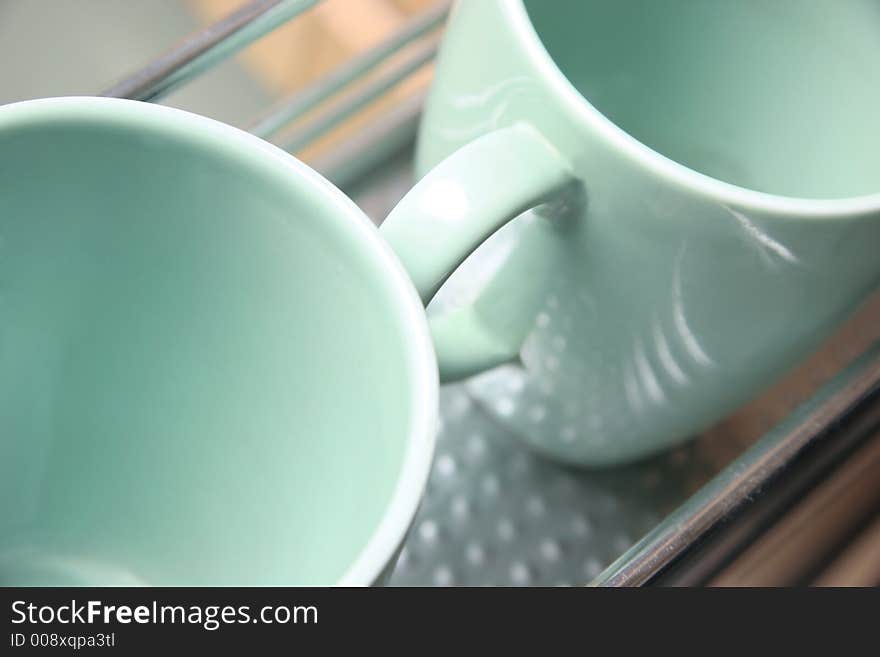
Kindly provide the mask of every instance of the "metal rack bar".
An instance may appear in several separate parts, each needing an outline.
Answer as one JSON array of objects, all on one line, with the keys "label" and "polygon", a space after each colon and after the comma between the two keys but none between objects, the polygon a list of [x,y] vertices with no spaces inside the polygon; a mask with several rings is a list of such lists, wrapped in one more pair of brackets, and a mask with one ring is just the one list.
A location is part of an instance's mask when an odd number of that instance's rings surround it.
[{"label": "metal rack bar", "polygon": [[347,94],[326,111],[288,132],[279,136],[277,140],[278,145],[291,152],[298,151],[388,91],[417,70],[432,60],[436,54],[439,44],[439,37],[432,37],[425,44],[420,44],[404,59],[361,88]]},{"label": "metal rack bar", "polygon": [[178,87],[316,4],[320,0],[253,0],[221,20],[191,35],[175,47],[132,75],[102,92],[100,95],[153,102]]},{"label": "metal rack bar", "polygon": [[880,507],[880,435],[872,431],[872,439],[824,476],[796,499],[782,515],[732,559],[727,554],[719,570],[705,581],[711,586],[783,586],[808,582],[816,571],[833,558],[835,553]]},{"label": "metal rack bar", "polygon": [[426,94],[422,92],[412,95],[379,117],[374,119],[357,134],[338,147],[311,162],[312,166],[339,187],[344,188],[361,178],[415,141],[418,125]]},{"label": "metal rack bar", "polygon": [[345,63],[307,88],[295,92],[275,104],[254,120],[246,129],[260,137],[267,138],[273,135],[286,125],[297,119],[347,86],[365,75],[404,47],[440,26],[448,15],[450,4],[447,0],[443,0],[434,6],[408,21],[403,27],[381,43]]},{"label": "metal rack bar", "polygon": [[[836,378],[789,418],[730,465],[656,528],[613,563],[593,581],[592,585],[609,586],[640,586],[655,580],[693,548],[713,534],[722,533],[722,529],[742,507],[760,498],[779,476],[807,452],[825,442],[831,442],[832,451],[839,452],[864,435],[866,427],[874,427],[880,420],[880,344],[876,344],[856,363]],[[849,434],[847,441],[827,439],[841,430]],[[736,546],[728,546],[723,551],[730,554]]]}]

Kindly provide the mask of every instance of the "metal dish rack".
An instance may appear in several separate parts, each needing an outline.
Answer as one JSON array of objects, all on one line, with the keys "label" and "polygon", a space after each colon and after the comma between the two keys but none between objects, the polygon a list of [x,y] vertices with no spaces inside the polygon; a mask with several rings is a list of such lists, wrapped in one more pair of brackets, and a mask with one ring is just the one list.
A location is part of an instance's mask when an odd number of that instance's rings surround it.
[{"label": "metal dish rack", "polygon": [[[852,455],[874,440],[880,420],[880,295],[875,295],[822,349],[788,377],[729,418],[677,450],[639,464],[601,471],[584,471],[560,467],[535,456],[510,437],[458,386],[446,386],[441,392],[441,425],[435,462],[427,492],[390,584],[405,585],[628,585],[718,582],[719,574],[754,545],[755,540]],[[379,45],[349,61],[320,80],[273,105],[249,124],[247,129],[295,154],[432,61],[450,3],[439,2]],[[395,106],[341,145],[309,163],[348,193],[377,224],[410,186],[413,148],[423,98],[416,95]],[[253,0],[222,20],[194,34],[101,95],[155,102],[315,4],[317,0]]]}]

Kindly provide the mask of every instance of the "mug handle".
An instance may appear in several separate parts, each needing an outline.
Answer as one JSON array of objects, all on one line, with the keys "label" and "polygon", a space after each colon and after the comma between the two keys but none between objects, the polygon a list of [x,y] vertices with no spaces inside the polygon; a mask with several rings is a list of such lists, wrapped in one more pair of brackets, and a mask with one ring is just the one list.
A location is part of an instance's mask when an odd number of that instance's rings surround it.
[{"label": "mug handle", "polygon": [[[380,231],[408,272],[424,304],[428,304],[456,268],[493,233],[523,212],[557,196],[574,178],[568,163],[537,130],[526,124],[516,124],[484,135],[460,148],[436,166],[409,191],[380,226]],[[488,328],[471,305],[428,319],[437,355],[441,382],[461,379],[518,358],[521,343]]]}]

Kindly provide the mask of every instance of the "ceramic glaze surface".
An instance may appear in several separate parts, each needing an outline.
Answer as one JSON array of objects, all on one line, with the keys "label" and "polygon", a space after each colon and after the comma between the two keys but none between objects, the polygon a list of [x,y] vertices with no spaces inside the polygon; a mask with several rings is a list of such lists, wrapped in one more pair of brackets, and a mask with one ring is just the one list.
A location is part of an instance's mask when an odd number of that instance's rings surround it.
[{"label": "ceramic glaze surface", "polygon": [[241,132],[177,110],[103,99],[64,99],[0,107],[0,500],[0,584],[300,585],[337,583],[367,551],[370,559],[347,583],[366,584],[390,563],[416,507],[433,445],[436,370],[418,297],[366,218],[336,190],[287,155]]},{"label": "ceramic glaze surface", "polygon": [[874,0],[846,0],[842,2],[804,2],[800,0],[712,0],[697,2],[685,0],[603,2],[596,0],[533,0],[525,3],[539,37],[562,72],[591,104],[622,129],[654,150],[697,171],[746,188],[794,197],[832,198],[877,193],[880,167],[880,130],[876,127],[880,98],[880,4]]},{"label": "ceramic glaze surface", "polygon": [[[533,3],[537,34],[521,1],[458,2],[451,18],[420,135],[418,167],[421,176],[447,157],[461,158],[481,136],[516,125],[532,127],[568,163],[575,186],[502,230],[454,275],[438,301],[448,308],[465,307],[484,335],[517,342],[515,363],[470,380],[469,391],[500,421],[538,451],[575,464],[609,464],[641,457],[684,439],[734,409],[800,359],[880,281],[880,127],[876,120],[880,41],[874,2],[835,3],[833,20],[816,9],[789,21],[768,22],[763,3],[735,3],[741,15],[722,3],[702,3],[707,33],[687,40],[689,75],[676,69],[677,48],[661,49],[661,37],[677,43],[688,17],[679,3],[619,3],[600,11],[594,3]],[[833,102],[799,78],[775,90],[771,85],[785,62],[804,61],[822,80],[834,78]],[[678,87],[693,74],[699,81],[716,69],[737,72],[721,97]],[[516,193],[504,173],[516,164],[505,160],[484,193],[496,197]],[[559,71],[543,44],[585,93],[598,93],[596,110]],[[649,11],[652,20],[624,21],[626,11]],[[834,33],[816,41],[809,36],[821,27]],[[753,38],[742,25],[764,25]],[[631,54],[640,36],[653,39]],[[599,111],[633,132],[628,135]],[[792,10],[784,2],[772,11]]]}]

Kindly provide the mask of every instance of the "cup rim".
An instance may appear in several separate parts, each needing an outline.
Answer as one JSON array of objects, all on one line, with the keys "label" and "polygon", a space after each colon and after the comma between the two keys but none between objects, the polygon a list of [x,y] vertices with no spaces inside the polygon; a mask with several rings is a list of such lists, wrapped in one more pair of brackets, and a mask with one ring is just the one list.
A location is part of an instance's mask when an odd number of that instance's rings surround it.
[{"label": "cup rim", "polygon": [[219,138],[249,151],[278,173],[305,180],[311,188],[331,209],[345,229],[356,232],[355,240],[375,263],[393,302],[401,325],[411,327],[406,332],[407,369],[413,379],[410,424],[399,473],[382,516],[370,536],[335,584],[343,586],[363,586],[376,583],[395,557],[412,522],[426,486],[434,453],[438,418],[439,386],[438,368],[424,308],[411,280],[397,257],[371,221],[352,200],[328,180],[289,153],[250,133],[216,120],[176,108],[132,100],[90,96],[68,96],[20,101],[0,106],[0,132],[12,122],[16,127],[57,118],[106,119],[115,122],[124,121],[132,125],[148,125],[153,129],[167,130],[171,122],[186,128],[187,136],[216,142]]},{"label": "cup rim", "polygon": [[824,219],[847,215],[860,215],[880,211],[880,191],[864,195],[827,199],[815,199],[766,193],[725,182],[690,168],[650,148],[618,126],[603,114],[578,91],[561,70],[543,43],[528,14],[524,0],[501,0],[502,9],[512,27],[519,36],[529,59],[557,95],[563,99],[568,110],[579,120],[589,124],[598,130],[601,136],[641,166],[673,183],[689,188],[726,205],[745,207],[772,214],[791,215],[806,219]]}]

